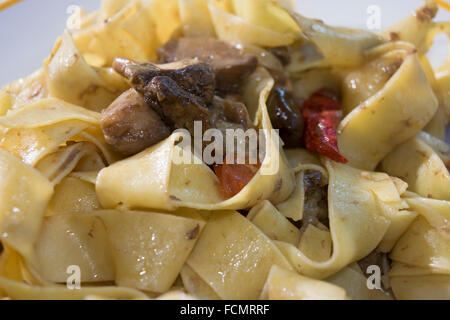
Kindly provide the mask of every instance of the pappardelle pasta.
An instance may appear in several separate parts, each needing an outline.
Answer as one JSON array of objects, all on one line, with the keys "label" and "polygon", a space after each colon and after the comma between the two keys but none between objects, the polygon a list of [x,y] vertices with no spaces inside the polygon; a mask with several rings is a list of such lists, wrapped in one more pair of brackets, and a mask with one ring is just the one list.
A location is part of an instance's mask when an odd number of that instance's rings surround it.
[{"label": "pappardelle pasta", "polygon": [[39,70],[0,89],[0,298],[14,299],[450,299],[450,148],[445,138],[450,112],[450,57],[439,69],[433,69],[426,55],[439,32],[450,36],[450,22],[433,22],[439,7],[431,0],[402,21],[380,33],[331,26],[295,12],[289,1],[249,0],[103,0],[97,12],[78,11],[76,28],[65,30]]}]

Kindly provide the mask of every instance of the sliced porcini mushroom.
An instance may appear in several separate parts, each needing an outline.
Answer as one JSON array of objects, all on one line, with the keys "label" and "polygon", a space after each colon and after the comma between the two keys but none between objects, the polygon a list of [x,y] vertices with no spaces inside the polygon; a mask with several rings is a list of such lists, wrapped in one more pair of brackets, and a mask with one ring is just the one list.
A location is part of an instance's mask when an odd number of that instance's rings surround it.
[{"label": "sliced porcini mushroom", "polygon": [[248,111],[245,105],[238,101],[234,101],[231,99],[222,98],[218,96],[215,96],[212,102],[210,109],[211,115],[212,113],[211,121],[216,128],[224,130],[230,128],[241,129],[245,130],[253,126],[249,116]]},{"label": "sliced porcini mushroom", "polygon": [[274,128],[280,130],[280,135],[287,148],[301,147],[303,143],[303,132],[304,126],[299,104],[297,102],[293,95],[292,91],[284,87],[275,87],[272,91],[267,102],[268,112]]},{"label": "sliced porcini mushroom", "polygon": [[109,107],[102,111],[100,123],[106,141],[113,150],[127,156],[138,153],[170,136],[170,130],[161,119],[158,114],[147,105],[143,96],[134,89],[130,89],[117,98]]},{"label": "sliced porcini mushroom", "polygon": [[191,134],[194,134],[194,121],[202,121],[203,128],[207,129],[210,127],[209,120],[209,114],[208,109],[201,98],[186,91],[175,81],[171,78],[166,76],[159,76],[153,78],[149,84],[145,88],[145,100],[157,113],[171,129],[175,129],[184,128],[190,131]]},{"label": "sliced porcini mushroom", "polygon": [[216,78],[216,89],[220,92],[233,92],[238,91],[244,79],[254,71],[256,70],[258,63],[258,59],[252,54],[246,53],[234,46],[223,41],[212,38],[183,38],[171,41],[157,50],[160,61],[165,63],[177,61],[185,59],[193,59],[210,64],[214,70]]},{"label": "sliced porcini mushroom", "polygon": [[251,122],[249,118],[247,110],[244,104],[215,96],[210,105],[206,105],[201,99],[183,89],[172,79],[168,77],[155,77],[146,88],[145,97],[146,101],[160,116],[169,127],[173,129],[184,128],[190,131],[193,136],[194,132],[194,121],[201,121],[203,130],[214,128],[224,131],[231,128],[239,128],[245,130],[251,126]]},{"label": "sliced porcini mushroom", "polygon": [[194,60],[185,59],[165,64],[157,64],[149,62],[139,62],[132,60],[120,58],[116,58],[113,64],[114,70],[129,80],[135,89],[142,93],[145,93],[145,87],[156,77],[168,77],[174,80],[182,89],[203,99],[207,102],[211,101],[214,95],[215,85],[215,80],[213,70],[210,65]]}]

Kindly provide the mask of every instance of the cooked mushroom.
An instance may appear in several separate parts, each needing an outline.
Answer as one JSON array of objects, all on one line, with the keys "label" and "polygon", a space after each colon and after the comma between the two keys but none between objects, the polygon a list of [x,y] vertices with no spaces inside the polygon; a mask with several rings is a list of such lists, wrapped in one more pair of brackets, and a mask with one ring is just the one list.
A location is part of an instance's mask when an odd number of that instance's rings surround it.
[{"label": "cooked mushroom", "polygon": [[317,225],[319,222],[325,226],[329,227],[328,209],[327,190],[327,181],[319,171],[307,170],[304,174],[305,201],[304,205],[303,222],[304,225],[310,224]]},{"label": "cooked mushroom", "polygon": [[289,148],[301,147],[303,143],[303,120],[299,106],[296,102],[291,91],[284,87],[277,87],[272,90],[267,103],[269,114],[274,128],[280,130],[280,136],[284,142],[286,147]]},{"label": "cooked mushroom", "polygon": [[214,96],[216,82],[213,68],[207,63],[195,60],[182,60],[165,64],[143,63],[131,60],[117,58],[113,65],[114,69],[129,80],[135,89],[120,97],[102,114],[102,126],[106,140],[111,145],[113,149],[127,155],[134,154],[163,139],[176,129],[185,128],[194,136],[194,121],[201,121],[203,131],[214,128],[224,131],[229,128],[245,130],[252,126],[246,107],[243,103]]},{"label": "cooked mushroom", "polygon": [[201,121],[203,130],[214,128],[225,130],[229,128],[240,128],[244,130],[248,129],[251,125],[247,110],[244,104],[215,96],[210,105],[206,105],[201,99],[181,88],[175,81],[168,77],[155,77],[145,89],[145,98],[147,102],[161,117],[172,129],[181,128],[186,128],[194,135],[194,121]]},{"label": "cooked mushroom", "polygon": [[106,141],[113,150],[124,155],[133,155],[161,141],[170,135],[169,129],[164,123],[155,111],[150,108],[145,101],[143,96],[134,89],[130,89],[117,98],[109,107],[102,111],[100,123]]},{"label": "cooked mushroom", "polygon": [[245,78],[255,70],[258,64],[257,58],[253,55],[245,53],[233,46],[225,42],[211,38],[180,38],[182,39],[173,40],[157,50],[160,61],[164,63],[173,62],[185,59],[194,59],[208,63],[213,67],[216,77],[216,88],[220,93],[237,92]]},{"label": "cooked mushroom", "polygon": [[193,60],[182,60],[171,63],[163,64],[156,64],[149,62],[143,63],[128,59],[116,58],[113,64],[113,69],[123,76],[129,79],[135,89],[144,94],[146,86],[156,77],[168,77],[175,81],[182,89],[203,99],[207,103],[211,101],[213,97],[215,88],[215,82],[213,70],[208,64]]},{"label": "cooked mushroom", "polygon": [[194,134],[194,121],[201,121],[205,130],[211,127],[209,119],[209,112],[203,100],[180,87],[172,78],[165,76],[159,76],[153,78],[145,88],[145,100],[158,114],[163,120],[172,130],[180,128],[185,128]]},{"label": "cooked mushroom", "polygon": [[212,102],[210,109],[211,116],[210,120],[213,127],[223,130],[230,129],[242,129],[245,131],[253,126],[250,119],[247,108],[243,103],[229,99],[218,97],[220,96],[215,96]]}]

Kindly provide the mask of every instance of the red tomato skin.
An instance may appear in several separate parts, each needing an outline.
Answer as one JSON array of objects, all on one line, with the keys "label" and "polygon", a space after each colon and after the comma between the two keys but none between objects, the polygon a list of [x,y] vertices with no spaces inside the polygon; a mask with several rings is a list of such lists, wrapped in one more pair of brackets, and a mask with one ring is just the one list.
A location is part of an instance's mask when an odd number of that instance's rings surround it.
[{"label": "red tomato skin", "polygon": [[339,123],[342,118],[342,107],[338,101],[324,92],[322,89],[312,95],[303,105],[302,113],[305,124],[305,135],[304,137],[306,148],[312,151],[318,152],[334,161],[347,164],[348,160],[340,154],[337,139],[337,130]]},{"label": "red tomato skin", "polygon": [[240,164],[225,164],[215,165],[214,167],[214,171],[220,182],[220,190],[224,198],[227,199],[231,198],[237,194],[251,181],[258,170],[260,165]]}]

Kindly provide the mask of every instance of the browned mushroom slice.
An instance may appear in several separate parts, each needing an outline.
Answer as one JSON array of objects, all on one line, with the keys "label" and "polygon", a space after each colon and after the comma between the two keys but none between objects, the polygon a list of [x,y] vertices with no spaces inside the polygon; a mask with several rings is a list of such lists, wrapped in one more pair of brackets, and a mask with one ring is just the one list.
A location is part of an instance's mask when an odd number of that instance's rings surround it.
[{"label": "browned mushroom slice", "polygon": [[329,227],[328,209],[327,190],[327,182],[320,171],[306,170],[304,176],[305,200],[304,206],[303,221],[303,225],[306,227],[307,224],[311,224],[316,225],[320,222],[322,224]]},{"label": "browned mushroom slice", "polygon": [[256,69],[258,63],[257,58],[253,55],[245,53],[233,46],[225,42],[211,38],[180,38],[182,39],[173,40],[157,50],[158,55],[161,62],[165,63],[177,61],[185,59],[194,59],[208,63],[213,67],[216,77],[216,88],[220,93],[237,92],[244,79]]},{"label": "browned mushroom slice", "polygon": [[170,135],[170,131],[155,111],[150,108],[145,101],[143,96],[133,89],[130,89],[117,98],[108,108],[102,111],[100,123],[106,141],[113,150],[124,155],[133,155],[161,141]]},{"label": "browned mushroom slice", "polygon": [[290,46],[285,46],[281,47],[275,47],[268,50],[279,59],[283,66],[286,66],[290,64],[292,59],[292,54],[293,48]]},{"label": "browned mushroom slice", "polygon": [[135,89],[142,93],[145,93],[145,88],[151,81],[154,77],[168,77],[175,81],[182,89],[203,99],[208,103],[212,100],[215,89],[215,80],[213,70],[208,64],[193,60],[182,60],[165,64],[143,63],[128,59],[116,58],[113,64],[114,70],[123,76],[129,79]]},{"label": "browned mushroom slice", "polygon": [[186,128],[194,135],[194,121],[201,121],[203,130],[214,128],[225,131],[227,129],[241,129],[246,130],[252,126],[247,110],[244,104],[235,101],[223,99],[217,96],[214,97],[211,105],[206,105],[203,100],[181,88],[175,81],[168,77],[156,77],[145,87],[145,98],[147,102],[160,116],[171,129],[182,128]]},{"label": "browned mushroom slice", "polygon": [[172,129],[184,128],[190,131],[193,136],[194,133],[194,121],[202,121],[203,129],[205,130],[211,127],[209,111],[202,99],[188,92],[181,87],[172,79],[166,76],[154,77],[145,88],[145,100],[159,115],[168,126]]},{"label": "browned mushroom slice", "polygon": [[212,102],[210,109],[211,117],[210,119],[212,124],[215,128],[222,129],[226,129],[230,128],[235,129],[241,129],[246,130],[253,127],[253,125],[250,119],[247,108],[243,103],[236,101],[215,96]]},{"label": "browned mushroom slice", "polygon": [[296,102],[291,91],[289,89],[282,87],[277,87],[272,90],[267,103],[268,111],[274,128],[280,130],[280,135],[287,148],[294,148],[303,146],[303,131],[304,127],[303,120],[299,106]]}]

